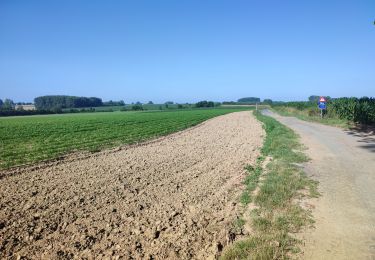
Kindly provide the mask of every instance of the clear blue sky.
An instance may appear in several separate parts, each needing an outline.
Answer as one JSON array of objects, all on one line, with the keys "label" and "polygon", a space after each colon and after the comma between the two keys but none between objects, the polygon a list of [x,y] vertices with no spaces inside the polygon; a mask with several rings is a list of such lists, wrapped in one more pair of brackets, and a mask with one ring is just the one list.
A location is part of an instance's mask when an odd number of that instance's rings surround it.
[{"label": "clear blue sky", "polygon": [[101,97],[105,100],[147,101],[162,102],[169,100],[177,102],[192,102],[205,99],[218,101],[235,100],[242,97],[253,96],[278,100],[302,100],[312,94],[337,96],[375,96],[375,1],[316,0],[304,1],[198,0],[194,1],[162,0],[101,1],[65,0],[32,1],[0,0],[0,98],[11,98],[15,101],[32,101],[34,97],[49,94],[60,94]]}]

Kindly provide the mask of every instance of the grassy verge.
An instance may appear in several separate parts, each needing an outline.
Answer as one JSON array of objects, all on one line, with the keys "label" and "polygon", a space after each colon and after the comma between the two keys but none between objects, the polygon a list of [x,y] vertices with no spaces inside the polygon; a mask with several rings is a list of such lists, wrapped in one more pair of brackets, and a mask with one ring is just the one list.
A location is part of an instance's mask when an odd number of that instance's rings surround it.
[{"label": "grassy verge", "polygon": [[302,120],[324,124],[338,127],[345,128],[346,129],[353,125],[351,124],[347,120],[331,117],[327,117],[321,118],[320,116],[314,115],[309,115],[309,112],[306,110],[299,110],[294,108],[288,107],[278,106],[274,106],[276,107],[272,107],[272,110],[278,113],[283,116],[291,116],[296,117]]},{"label": "grassy verge", "polygon": [[252,194],[257,187],[259,182],[259,179],[263,171],[262,166],[262,162],[264,161],[264,157],[260,156],[257,160],[256,165],[255,167],[251,166],[250,165],[246,167],[248,174],[245,179],[244,181],[245,187],[245,189],[241,196],[241,204],[246,205],[253,201]]},{"label": "grassy verge", "polygon": [[307,161],[307,157],[301,152],[302,147],[298,140],[298,136],[291,130],[270,117],[264,116],[259,113],[255,113],[256,117],[263,123],[267,135],[262,150],[262,157],[270,156],[273,159],[267,164],[267,168],[263,180],[260,184],[260,191],[251,199],[251,193],[258,184],[261,171],[259,161],[254,169],[249,169],[249,176],[245,180],[248,199],[244,200],[245,195],[242,196],[242,203],[254,202],[255,208],[253,211],[244,213],[251,215],[251,226],[254,231],[248,238],[236,242],[225,250],[221,258],[226,259],[281,259],[288,258],[295,252],[299,250],[299,242],[292,234],[300,231],[302,227],[312,224],[313,222],[310,212],[299,206],[298,200],[305,196],[313,197],[318,195],[317,190],[317,183],[308,178],[304,173],[296,164]]}]

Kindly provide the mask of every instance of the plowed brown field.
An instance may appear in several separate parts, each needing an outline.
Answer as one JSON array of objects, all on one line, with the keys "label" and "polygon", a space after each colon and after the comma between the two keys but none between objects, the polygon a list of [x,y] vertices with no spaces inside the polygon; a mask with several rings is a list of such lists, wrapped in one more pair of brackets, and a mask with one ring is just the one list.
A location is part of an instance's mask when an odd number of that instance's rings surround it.
[{"label": "plowed brown field", "polygon": [[249,111],[234,113],[214,118],[192,128],[136,146],[127,146],[90,155],[77,155],[61,161],[0,173],[0,258],[16,257],[60,259],[69,258],[145,258],[149,259],[158,258],[202,259],[215,256],[227,243],[230,226],[238,214],[237,199],[241,191],[241,181],[245,172],[244,167],[255,162],[262,144],[263,129],[259,123]]}]

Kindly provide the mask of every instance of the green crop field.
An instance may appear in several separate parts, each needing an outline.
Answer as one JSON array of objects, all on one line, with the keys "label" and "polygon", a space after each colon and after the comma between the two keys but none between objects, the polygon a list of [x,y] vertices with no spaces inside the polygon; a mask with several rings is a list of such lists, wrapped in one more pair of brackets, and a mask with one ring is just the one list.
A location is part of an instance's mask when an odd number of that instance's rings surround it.
[{"label": "green crop field", "polygon": [[33,116],[12,117],[6,118],[0,118],[0,168],[7,168],[18,165],[32,163],[43,160],[52,159],[72,151],[83,150],[96,151],[108,147],[112,147],[117,145],[134,143],[155,137],[164,135],[193,126],[209,118],[244,109],[203,109],[201,110],[192,110],[164,112],[133,112],[91,113]]}]

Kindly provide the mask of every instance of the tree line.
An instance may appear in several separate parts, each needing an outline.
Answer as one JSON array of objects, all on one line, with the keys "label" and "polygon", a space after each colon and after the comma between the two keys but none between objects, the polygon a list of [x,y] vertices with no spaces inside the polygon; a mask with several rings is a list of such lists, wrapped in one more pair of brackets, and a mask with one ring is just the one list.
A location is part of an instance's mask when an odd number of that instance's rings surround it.
[{"label": "tree line", "polygon": [[51,95],[49,96],[42,96],[34,98],[34,103],[37,110],[54,110],[68,108],[73,108],[92,107],[103,106],[102,98],[92,97],[79,97],[75,96],[57,95]]},{"label": "tree line", "polygon": [[[228,105],[254,105],[261,102],[261,99],[257,97],[243,97],[245,98],[241,98],[236,101],[225,101],[221,104]],[[266,99],[265,101],[270,101],[270,99]]]},{"label": "tree line", "polygon": [[5,99],[4,102],[1,98],[0,101],[0,111],[3,111],[12,110],[15,104],[14,104],[13,100],[9,99]]},{"label": "tree line", "polygon": [[197,108],[208,107],[214,107],[215,105],[216,104],[212,101],[200,101],[195,104],[195,105]]},{"label": "tree line", "polygon": [[236,101],[239,103],[258,103],[260,102],[260,98],[256,97],[243,97],[245,98],[241,98]]}]

